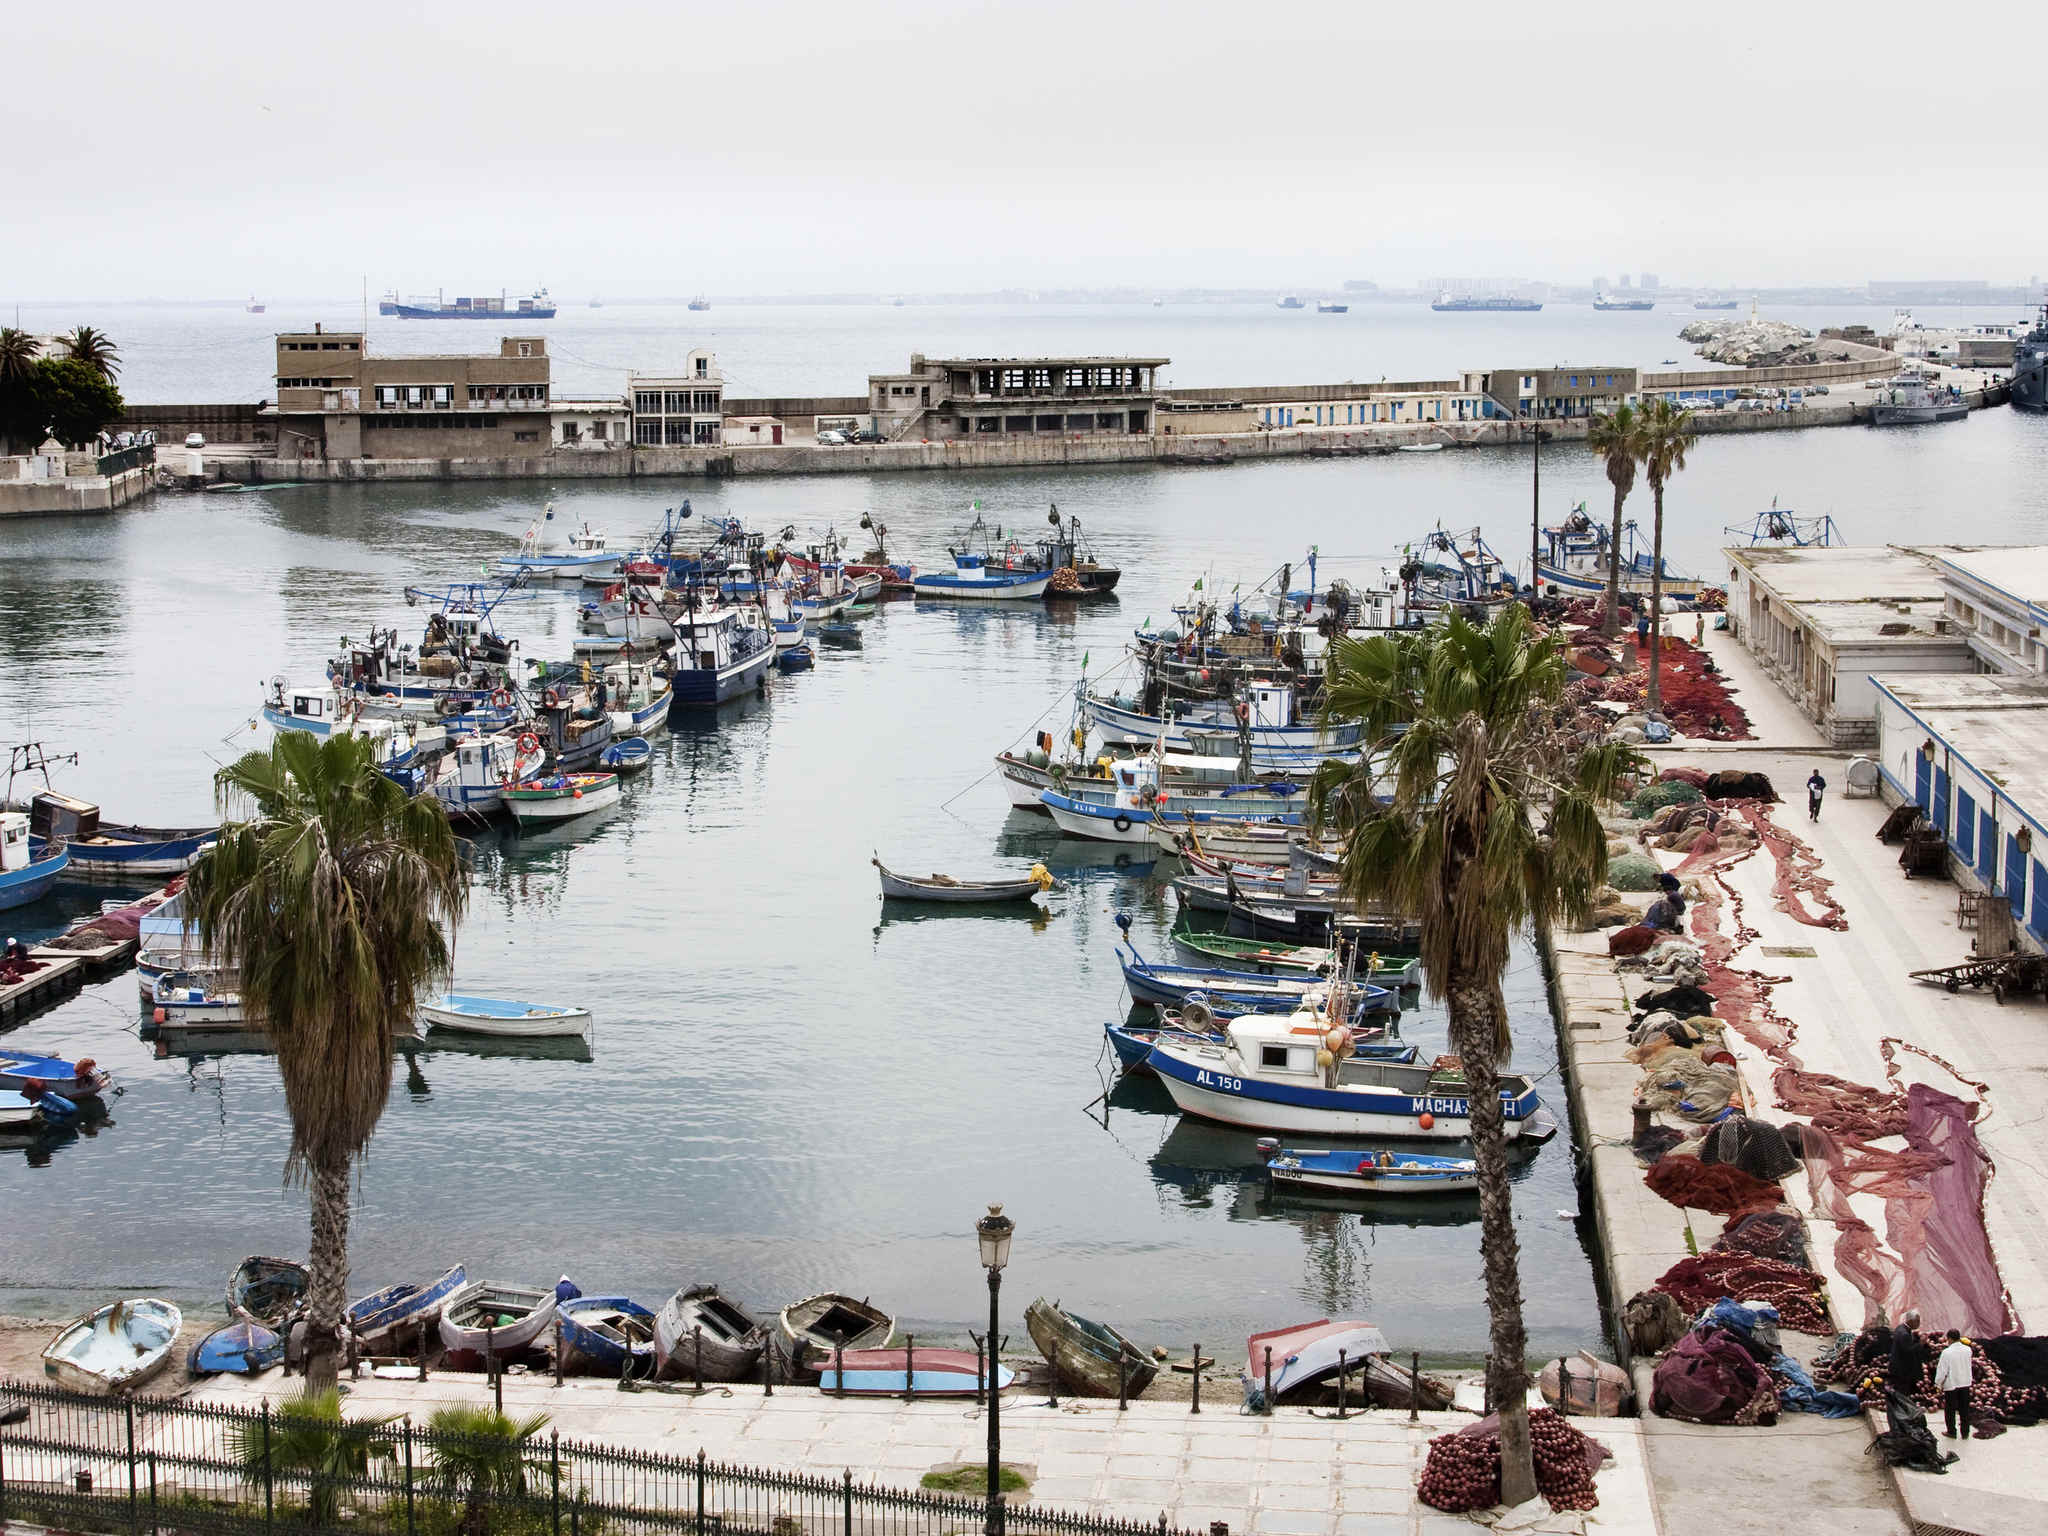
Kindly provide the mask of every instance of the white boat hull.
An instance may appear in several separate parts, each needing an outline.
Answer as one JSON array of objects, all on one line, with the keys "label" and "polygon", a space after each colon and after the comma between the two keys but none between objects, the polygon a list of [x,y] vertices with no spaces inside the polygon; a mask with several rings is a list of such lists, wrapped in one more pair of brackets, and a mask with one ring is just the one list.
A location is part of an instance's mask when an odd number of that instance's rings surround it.
[{"label": "white boat hull", "polygon": [[567,794],[540,800],[510,799],[505,802],[520,825],[553,823],[573,819],[606,809],[617,803],[621,795],[615,780],[609,785],[586,791],[579,797]]},{"label": "white boat hull", "polygon": [[545,1008],[530,1014],[483,1014],[437,1003],[420,1005],[421,1016],[433,1027],[510,1038],[588,1038],[594,1023],[588,1009],[561,1009]]},{"label": "white boat hull", "polygon": [[1055,573],[1049,572],[1019,582],[961,581],[948,577],[921,575],[913,579],[916,597],[931,599],[993,601],[1035,600],[1042,598]]},{"label": "white boat hull", "polygon": [[[1460,1141],[1469,1135],[1469,1122],[1463,1118],[1438,1117],[1430,1130],[1422,1129],[1416,1116],[1353,1111],[1336,1111],[1244,1098],[1232,1093],[1198,1085],[1158,1073],[1180,1111],[1225,1124],[1270,1132],[1303,1133],[1315,1136],[1428,1138]],[[1509,1139],[1521,1135],[1522,1121],[1504,1120],[1504,1133]]]},{"label": "white boat hull", "polygon": [[1083,839],[1128,844],[1149,844],[1151,818],[1134,819],[1127,812],[1124,817],[1125,825],[1119,828],[1116,818],[1100,818],[1077,813],[1041,800],[1038,807],[1049,814],[1057,827],[1067,835]]}]

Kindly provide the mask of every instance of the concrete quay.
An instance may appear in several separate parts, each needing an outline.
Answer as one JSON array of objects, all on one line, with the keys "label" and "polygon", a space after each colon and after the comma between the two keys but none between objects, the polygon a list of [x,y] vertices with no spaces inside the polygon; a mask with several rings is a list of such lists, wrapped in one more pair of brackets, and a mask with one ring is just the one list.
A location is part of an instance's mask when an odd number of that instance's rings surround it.
[{"label": "concrete quay", "polygon": [[[1812,846],[1850,925],[1840,930],[1804,925],[1774,906],[1775,862],[1767,849],[1723,871],[1753,935],[1730,964],[1787,979],[1771,985],[1771,1005],[1797,1027],[1796,1050],[1805,1068],[1876,1086],[1886,1082],[1879,1041],[1891,1037],[1941,1057],[1967,1078],[1993,1085],[1977,1131],[2000,1171],[1985,1199],[1985,1222],[2005,1285],[2027,1332],[2048,1327],[2048,1197],[2040,1188],[2039,1105],[2048,1094],[2048,1018],[2027,1002],[2001,1007],[1984,993],[1953,994],[1906,978],[1908,972],[1968,958],[1970,935],[1957,927],[1955,888],[1944,881],[1905,880],[1895,851],[1874,836],[1889,807],[1879,800],[1830,797],[1818,824],[1796,822],[1798,787],[1816,765],[1839,787],[1846,753],[1823,745],[1814,728],[1727,634],[1715,634],[1709,648],[1749,715],[1758,741],[1656,749],[1656,762],[1766,772],[1786,799],[1773,818]],[[1781,1531],[1791,1510],[1823,1507],[1831,1532],[1999,1532],[2048,1529],[2048,1481],[2035,1473],[2039,1431],[2018,1428],[1993,1441],[1938,1442],[1962,1457],[1944,1476],[1884,1470],[1865,1450],[1882,1416],[1839,1421],[1787,1414],[1772,1428],[1716,1428],[1644,1417],[1644,1455],[1664,1528],[1672,1536]],[[1625,1344],[1618,1308],[1688,1253],[1688,1216],[1650,1191],[1630,1147],[1632,1102],[1643,1070],[1624,1059],[1630,999],[1644,984],[1608,961],[1605,934],[1551,934],[1554,997],[1580,1141],[1588,1149],[1589,1207],[1602,1241],[1613,1333]],[[1806,1215],[1813,1264],[1827,1279],[1836,1327],[1853,1331],[1866,1321],[1866,1300],[1834,1266],[1835,1227],[1814,1214],[1812,1192],[1800,1172],[1783,1180],[1789,1200]],[[1753,1113],[1777,1123],[1792,1118],[1772,1092],[1773,1061],[1731,1031],[1729,1039]],[[1901,1051],[1901,1078],[1969,1092],[1929,1060]],[[1883,1198],[1857,1194],[1851,1208],[1881,1236],[1891,1231]],[[1703,1250],[1721,1230],[1720,1217],[1692,1216],[1689,1232]],[[1820,1341],[1787,1332],[1789,1352],[1807,1359]],[[1651,1362],[1641,1361],[1634,1372],[1646,1405]]]}]

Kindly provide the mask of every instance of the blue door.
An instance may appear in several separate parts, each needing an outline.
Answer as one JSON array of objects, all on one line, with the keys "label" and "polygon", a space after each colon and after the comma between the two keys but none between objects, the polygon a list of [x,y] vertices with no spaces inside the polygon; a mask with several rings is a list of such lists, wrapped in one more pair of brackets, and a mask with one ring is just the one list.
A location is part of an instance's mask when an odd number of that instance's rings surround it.
[{"label": "blue door", "polygon": [[2048,939],[2048,872],[2044,872],[2039,862],[2033,861],[2034,896],[2031,915],[2027,925],[2036,938]]},{"label": "blue door", "polygon": [[2006,892],[2009,904],[2016,919],[2023,919],[2026,911],[2026,898],[2027,860],[2016,839],[2008,834],[2005,850]]},{"label": "blue door", "polygon": [[1933,779],[1933,801],[1930,818],[1942,831],[1946,839],[1950,834],[1949,807],[1950,780],[1945,767],[1935,767]]},{"label": "blue door", "polygon": [[1954,846],[1957,855],[1966,866],[1973,860],[1975,852],[1975,836],[1977,821],[1975,803],[1969,792],[1958,789],[1956,793],[1956,804]]},{"label": "blue door", "polygon": [[1915,753],[1915,801],[1923,812],[1931,812],[1931,761],[1923,754]]},{"label": "blue door", "polygon": [[1989,889],[1995,889],[1997,854],[1997,831],[1995,819],[1990,810],[1980,811],[1979,823],[1978,872]]}]

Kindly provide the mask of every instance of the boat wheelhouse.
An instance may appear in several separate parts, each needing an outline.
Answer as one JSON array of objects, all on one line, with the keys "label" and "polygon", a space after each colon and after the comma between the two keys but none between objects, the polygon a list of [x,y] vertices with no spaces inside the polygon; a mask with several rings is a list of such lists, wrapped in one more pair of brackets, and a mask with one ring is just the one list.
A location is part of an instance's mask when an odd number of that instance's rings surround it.
[{"label": "boat wheelhouse", "polygon": [[688,707],[715,706],[757,688],[776,655],[772,633],[756,611],[719,606],[686,610],[676,618],[677,637],[672,654],[671,688],[673,704]]}]

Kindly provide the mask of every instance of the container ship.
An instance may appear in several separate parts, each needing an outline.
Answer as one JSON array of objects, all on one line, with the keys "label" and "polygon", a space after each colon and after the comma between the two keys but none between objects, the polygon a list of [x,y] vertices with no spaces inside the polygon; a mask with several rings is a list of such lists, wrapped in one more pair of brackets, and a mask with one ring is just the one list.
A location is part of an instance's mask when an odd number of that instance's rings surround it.
[{"label": "container ship", "polygon": [[1647,311],[1653,309],[1656,300],[1645,298],[1614,298],[1603,292],[1596,294],[1592,307],[1597,311]]},{"label": "container ship", "polygon": [[1456,296],[1445,290],[1432,304],[1432,310],[1440,312],[1532,312],[1539,311],[1544,307],[1540,301],[1508,296]]},{"label": "container ship", "polygon": [[1693,308],[1698,311],[1723,310],[1735,310],[1738,306],[1738,301],[1733,299],[1719,300],[1713,300],[1703,298],[1694,300]]},{"label": "container ship", "polygon": [[432,299],[399,300],[394,293],[380,303],[379,312],[394,314],[403,318],[548,319],[556,315],[558,307],[543,287],[531,295],[512,299],[505,295],[477,297],[461,296],[449,301],[438,294]]}]

